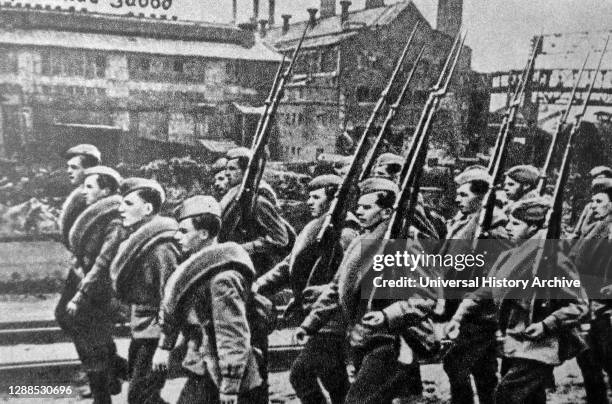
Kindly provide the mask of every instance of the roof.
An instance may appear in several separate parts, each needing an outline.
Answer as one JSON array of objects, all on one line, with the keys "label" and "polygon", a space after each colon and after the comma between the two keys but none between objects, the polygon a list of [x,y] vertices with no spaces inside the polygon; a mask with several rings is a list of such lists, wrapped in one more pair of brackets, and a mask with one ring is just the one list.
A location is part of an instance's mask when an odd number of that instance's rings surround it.
[{"label": "roof", "polygon": [[131,12],[124,15],[97,13],[78,11],[58,10],[62,7],[57,5],[53,11],[50,5],[46,5],[44,11],[40,5],[35,5],[34,9],[19,7],[21,3],[13,3],[12,7],[5,2],[0,10],[0,26],[16,29],[34,29],[111,34],[127,36],[137,36],[158,38],[236,43],[245,46],[251,46],[254,41],[254,36],[252,32],[242,30],[231,24],[219,24],[207,22],[181,21],[167,19],[166,15],[136,16]]},{"label": "roof", "polygon": [[46,30],[0,30],[0,43],[16,45],[22,45],[108,51],[167,55],[188,56],[227,59],[252,60],[259,61],[280,62],[281,58],[279,54],[271,50],[261,43],[257,43],[248,49],[237,44],[229,43],[193,41],[112,35]]},{"label": "roof", "polygon": [[202,139],[198,139],[198,141],[204,148],[213,153],[220,154],[224,154],[228,151],[234,148],[236,148],[239,146],[237,144],[231,141],[227,140],[218,140]]},{"label": "roof", "polygon": [[[309,38],[305,39],[301,47],[305,49],[337,44],[338,43],[357,34],[357,32],[353,31],[351,32],[321,37]],[[276,48],[280,51],[284,51],[292,49],[296,44],[292,41],[288,42],[283,42]]]},{"label": "roof", "polygon": [[[412,12],[417,14],[422,22],[428,25],[425,19],[412,1],[403,1],[394,4],[368,9],[350,11],[346,22],[342,24],[340,15],[336,15],[324,18],[317,19],[317,24],[308,32],[304,47],[322,46],[322,44],[329,44],[336,43],[345,39],[352,35],[344,35],[352,29],[367,27],[375,27],[387,25],[395,21],[400,14],[408,9]],[[287,33],[282,34],[282,26],[270,30],[267,35],[266,40],[274,44],[279,48],[289,48],[292,43],[299,40],[308,21],[301,21],[290,25]],[[333,36],[339,36],[332,42],[315,45],[308,41],[317,39],[318,37]]]}]

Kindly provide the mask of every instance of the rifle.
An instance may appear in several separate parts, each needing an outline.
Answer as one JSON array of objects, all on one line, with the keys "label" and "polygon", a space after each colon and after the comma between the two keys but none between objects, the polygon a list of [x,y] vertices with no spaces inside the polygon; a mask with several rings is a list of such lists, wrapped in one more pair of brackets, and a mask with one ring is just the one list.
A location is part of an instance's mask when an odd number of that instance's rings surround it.
[{"label": "rifle", "polygon": [[441,98],[446,94],[464,44],[467,34],[460,32],[456,37],[437,82],[430,92],[428,99],[424,107],[418,124],[413,135],[407,156],[400,175],[400,193],[395,203],[392,216],[384,238],[389,239],[399,238],[403,230],[408,230],[416,204],[420,179],[427,154],[429,138],[429,129]]},{"label": "rifle", "polygon": [[[543,228],[547,230],[544,238],[538,240],[538,244],[532,272],[534,278],[541,270],[541,266],[546,264],[548,275],[552,271],[554,264],[545,259],[544,254],[546,240],[559,239],[561,235],[561,226],[563,202],[563,197],[565,186],[569,177],[573,147],[573,141],[576,134],[580,131],[582,120],[587,109],[588,105],[594,86],[596,78],[601,68],[601,65],[609,43],[610,35],[608,35],[597,66],[591,79],[584,102],[580,111],[575,117],[575,121],[568,138],[565,148],[553,195],[553,202],[551,207],[547,211]],[[536,299],[535,295],[530,304],[530,319],[533,323],[536,309]]]},{"label": "rifle", "polygon": [[[266,148],[271,132],[271,123],[281,100],[284,94],[284,88],[290,77],[306,36],[310,24],[306,24],[302,35],[293,53],[290,63],[283,73],[273,85],[273,95],[267,103],[264,115],[260,119],[262,125],[258,125],[259,132],[254,135],[254,144],[252,148],[252,155],[250,158],[241,183],[234,199],[234,201],[240,210],[240,214],[235,223],[229,225],[236,227],[241,221],[243,222],[251,216],[257,197],[257,191],[264,171],[266,160]],[[278,70],[282,69],[282,63]]]},{"label": "rifle", "polygon": [[[365,159],[361,169],[361,173],[358,178],[357,183],[361,182],[369,175],[375,160],[374,157],[375,156],[380,143],[388,128],[393,121],[404,99],[417,67],[423,55],[425,46],[423,45],[416,58],[405,82],[395,102],[389,106],[389,109],[386,117]],[[418,27],[419,23],[417,22],[409,38],[402,55],[399,61],[403,61],[406,55],[408,48],[412,41]],[[389,84],[387,87],[387,92],[391,89]],[[401,66],[398,62],[396,69],[397,69]]]},{"label": "rifle", "polygon": [[261,115],[256,128],[255,134],[253,137],[251,145],[251,150],[255,147],[261,132],[265,118],[268,113],[270,106],[271,105],[277,90],[281,75],[285,63],[286,57],[284,53],[280,64],[275,75],[274,81],[268,96],[264,103],[265,107],[263,112]]},{"label": "rifle", "polygon": [[[388,95],[394,82],[395,82],[407,53],[418,26],[417,22],[407,42],[391,76],[386,86],[382,92],[370,116],[359,142],[349,169],[342,183],[338,189],[330,205],[328,212],[325,217],[321,228],[317,236],[317,243],[321,243],[326,237],[330,237],[332,232],[338,232],[344,219],[349,192],[359,173],[359,162],[362,161],[368,150],[368,139],[374,128],[375,123],[382,109],[387,102]],[[371,154],[369,159],[373,159],[373,154]]]},{"label": "rifle", "polygon": [[567,107],[563,114],[561,115],[556,129],[551,140],[551,144],[548,150],[546,158],[543,166],[541,172],[536,189],[537,194],[541,196],[544,194],[547,178],[547,174],[552,158],[553,153],[559,137],[563,128],[564,128],[574,101],[576,92],[591,52],[587,52],[587,53],[577,79],[573,87]]},{"label": "rifle", "polygon": [[532,79],[536,59],[542,40],[542,36],[539,36],[523,71],[521,79],[513,95],[510,106],[504,117],[498,133],[495,148],[488,167],[488,171],[492,178],[492,182],[488,190],[483,199],[483,205],[479,218],[478,226],[474,236],[473,249],[477,248],[478,241],[486,230],[489,229],[492,223],[496,197],[495,194],[495,184],[499,182],[503,173],[503,168],[507,153],[508,146],[510,139],[510,132],[514,127],[515,122],[518,109],[524,102],[524,95],[528,86]]}]

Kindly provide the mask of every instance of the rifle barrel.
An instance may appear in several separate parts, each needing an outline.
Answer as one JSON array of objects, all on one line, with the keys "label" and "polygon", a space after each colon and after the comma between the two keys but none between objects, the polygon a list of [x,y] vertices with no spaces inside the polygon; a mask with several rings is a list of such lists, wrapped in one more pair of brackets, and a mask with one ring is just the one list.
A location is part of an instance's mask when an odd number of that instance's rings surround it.
[{"label": "rifle barrel", "polygon": [[364,162],[361,174],[358,180],[359,183],[368,177],[374,164],[374,157],[376,154],[384,136],[392,122],[393,122],[402,103],[418,66],[424,52],[425,46],[422,46],[421,49],[414,62],[408,77],[403,86],[395,102],[390,106],[386,117],[370,149],[369,153]]},{"label": "rifle barrel", "polygon": [[[429,113],[436,97],[436,94],[442,84],[444,76],[445,75],[450,63],[459,43],[461,35],[462,35],[460,30],[455,38],[452,46],[435,86],[431,90],[421,113],[419,120],[415,129],[409,146],[405,161],[409,162],[414,160],[419,142],[419,136],[423,133],[423,129],[427,123]],[[399,178],[403,178],[407,176],[409,168],[409,164],[404,163],[401,170]]]},{"label": "rifle barrel", "polygon": [[563,128],[566,123],[568,117],[574,101],[577,89],[581,80],[588,60],[590,55],[588,51],[583,63],[577,79],[572,90],[566,111],[561,115],[556,129],[551,140],[551,144],[548,150],[543,167],[542,167],[540,176],[536,189],[537,194],[542,196],[544,193],[547,180],[547,174],[552,158],[557,141]]},{"label": "rifle barrel", "polygon": [[[552,205],[547,211],[543,228],[546,228],[546,235],[544,239],[538,241],[538,247],[532,270],[532,275],[537,276],[539,272],[540,274],[546,240],[550,240],[559,239],[561,235],[561,225],[564,191],[570,172],[570,164],[572,159],[573,143],[573,139],[580,129],[582,117],[584,116],[589,102],[597,75],[600,70],[603,58],[606,52],[610,38],[609,34],[608,36],[596,69],[590,83],[586,98],[580,113],[576,115],[576,121],[570,132],[565,148],[558,177],[555,186]],[[534,295],[530,304],[530,310],[529,317],[531,322],[534,322],[535,304],[537,295],[534,291]]]},{"label": "rifle barrel", "polygon": [[472,247],[476,251],[479,240],[484,232],[488,230],[492,223],[496,197],[495,194],[495,184],[498,183],[503,173],[504,164],[508,150],[508,145],[511,137],[510,133],[514,126],[519,106],[523,105],[525,93],[532,79],[535,63],[543,36],[539,36],[526,65],[520,82],[513,96],[512,102],[499,130],[494,151],[488,166],[488,171],[491,177],[491,183],[488,190],[483,198],[482,207],[479,217],[478,226],[475,233]]},{"label": "rifle barrel", "polygon": [[348,171],[344,178],[342,183],[338,188],[329,208],[317,237],[317,242],[320,243],[324,238],[326,233],[333,227],[337,226],[344,212],[348,193],[354,181],[358,177],[359,163],[363,159],[367,152],[367,144],[369,136],[373,129],[380,112],[387,102],[388,94],[399,73],[411,43],[420,23],[417,22],[405,46],[401,55],[396,64],[393,72],[385,88],[382,92],[367,122],[357,147]]},{"label": "rifle barrel", "polygon": [[414,134],[411,146],[412,155],[417,158],[407,157],[400,176],[400,192],[394,205],[394,211],[385,235],[386,239],[397,238],[409,223],[405,220],[411,216],[416,205],[416,199],[418,192],[420,178],[427,154],[429,134],[429,130],[440,100],[447,92],[451,78],[456,68],[467,34],[460,32],[453,44],[443,69],[440,73],[437,84],[432,90],[422,113],[422,125],[418,126]]},{"label": "rifle barrel", "polygon": [[268,96],[264,103],[265,107],[261,115],[256,128],[255,134],[252,139],[251,148],[254,148],[257,142],[260,135],[262,126],[271,104],[274,96],[276,92],[281,74],[285,63],[286,58],[286,54],[283,53],[283,57],[275,75],[272,87]]},{"label": "rifle barrel", "polygon": [[[361,157],[359,152],[364,149],[370,133],[374,128],[375,123],[384,105],[388,103],[388,96],[395,81],[400,72],[406,56],[415,36],[420,23],[417,21],[404,47],[401,55],[395,65],[394,70],[386,86],[382,92],[376,105],[366,125],[366,128],[363,133],[358,146],[353,160],[345,179],[351,179],[355,177]],[[374,156],[374,148],[370,148],[364,160],[358,182],[363,180],[363,173],[371,169],[371,162]]]}]

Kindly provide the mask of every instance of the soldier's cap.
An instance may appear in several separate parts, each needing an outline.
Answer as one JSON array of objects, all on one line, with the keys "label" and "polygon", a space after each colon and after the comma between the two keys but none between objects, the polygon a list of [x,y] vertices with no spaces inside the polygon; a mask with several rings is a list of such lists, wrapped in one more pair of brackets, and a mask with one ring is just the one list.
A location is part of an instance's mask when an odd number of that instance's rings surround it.
[{"label": "soldier's cap", "polygon": [[471,170],[487,170],[487,167],[483,165],[478,164],[474,164],[466,167],[463,172],[465,172]]},{"label": "soldier's cap", "polygon": [[605,192],[609,192],[612,188],[612,178],[597,178],[592,181],[592,190],[593,194],[595,194]]},{"label": "soldier's cap", "polygon": [[401,156],[393,153],[388,152],[380,155],[379,155],[375,161],[375,166],[395,164],[402,165],[404,164],[405,160],[406,159]]},{"label": "soldier's cap", "polygon": [[80,144],[68,149],[65,153],[65,158],[68,159],[80,155],[93,157],[99,164],[101,161],[101,153],[97,147],[91,144]]},{"label": "soldier's cap", "polygon": [[593,178],[599,176],[603,176],[607,178],[612,178],[612,168],[605,166],[597,166],[592,169],[589,173],[589,175]]},{"label": "soldier's cap", "polygon": [[397,196],[399,193],[399,189],[397,185],[392,181],[388,179],[379,177],[371,177],[366,179],[359,184],[360,191],[362,195],[378,192],[383,192],[385,191],[394,193]]},{"label": "soldier's cap", "polygon": [[551,199],[546,197],[536,197],[518,201],[512,204],[510,208],[510,215],[524,222],[544,220],[547,212],[551,205]]},{"label": "soldier's cap", "polygon": [[241,158],[249,158],[249,160],[252,156],[252,151],[249,149],[245,147],[239,147],[228,150],[225,157],[228,159],[226,160],[231,160]]},{"label": "soldier's cap", "polygon": [[535,186],[538,181],[540,173],[538,169],[531,165],[518,165],[513,167],[506,171],[505,175],[518,182],[524,184]]},{"label": "soldier's cap", "polygon": [[334,168],[339,169],[340,169],[351,164],[352,160],[352,156],[343,156],[337,160],[334,164]]},{"label": "soldier's cap", "polygon": [[343,182],[342,178],[336,175],[332,174],[321,175],[316,177],[309,182],[308,187],[309,190],[314,190],[326,187],[333,186],[339,186]]},{"label": "soldier's cap", "polygon": [[125,178],[121,183],[119,191],[122,196],[126,196],[131,193],[136,191],[146,189],[151,190],[157,193],[160,197],[161,204],[165,203],[166,196],[165,192],[162,186],[155,180],[137,177]]},{"label": "soldier's cap", "polygon": [[213,173],[217,173],[223,170],[225,170],[227,163],[227,158],[223,157],[218,159],[213,163],[213,164],[211,168]]},{"label": "soldier's cap", "polygon": [[175,217],[179,222],[188,218],[199,216],[205,214],[211,214],[221,218],[221,207],[213,196],[197,195],[186,199],[181,203],[175,212]]},{"label": "soldier's cap", "polygon": [[477,181],[482,181],[491,184],[492,182],[492,178],[485,167],[481,166],[472,166],[467,168],[461,173],[455,177],[454,182],[460,186],[470,182]]},{"label": "soldier's cap", "polygon": [[96,166],[88,168],[84,172],[84,176],[97,175],[103,175],[108,176],[114,179],[118,185],[121,183],[122,179],[121,175],[114,169],[110,167],[106,166],[102,166],[98,165],[100,166]]}]

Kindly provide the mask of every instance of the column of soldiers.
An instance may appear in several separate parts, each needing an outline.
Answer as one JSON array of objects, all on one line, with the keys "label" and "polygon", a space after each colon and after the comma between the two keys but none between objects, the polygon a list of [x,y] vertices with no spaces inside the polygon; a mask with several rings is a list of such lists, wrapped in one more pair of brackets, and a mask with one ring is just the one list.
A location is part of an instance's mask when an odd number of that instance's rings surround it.
[{"label": "column of soldiers", "polygon": [[[360,183],[355,211],[347,213],[331,263],[332,272],[319,269],[321,250],[315,240],[343,177],[329,173],[314,178],[308,185],[308,205],[312,219],[297,236],[281,215],[275,191],[263,181],[258,190],[251,219],[247,225],[231,226],[236,220],[230,204],[238,192],[252,152],[245,148],[232,149],[215,166],[214,197],[201,195],[183,200],[172,218],[159,215],[166,198],[163,188],[155,181],[142,178],[123,178],[113,169],[100,165],[101,155],[92,145],[80,145],[68,151],[68,173],[76,189],[67,200],[61,215],[62,235],[74,258],[56,313],[59,324],[71,336],[88,377],[94,403],[108,403],[121,389],[121,379],[129,380],[128,399],[129,403],[163,403],[161,395],[174,351],[181,353],[182,366],[188,377],[177,402],[182,403],[268,403],[268,342],[270,303],[266,299],[282,289],[292,289],[293,299],[284,315],[300,323],[293,338],[304,347],[291,368],[290,382],[302,403],[345,403],[389,403],[418,397],[423,392],[418,360],[431,358],[441,343],[433,321],[447,323],[445,333],[455,342],[441,361],[450,381],[452,403],[471,403],[476,395],[480,403],[544,403],[554,367],[577,354],[589,403],[607,402],[603,371],[611,377],[612,349],[611,303],[599,294],[590,296],[589,307],[581,290],[562,289],[563,299],[532,317],[527,299],[508,299],[508,289],[472,288],[445,300],[438,289],[415,286],[409,299],[390,299],[373,292],[365,299],[361,294],[377,248],[363,248],[365,240],[383,240],[399,194],[397,174],[403,157],[385,153],[378,158],[371,177]],[[491,226],[485,230],[487,259],[494,263],[488,275],[503,277],[530,277],[535,253],[531,240],[541,238],[550,201],[534,192],[541,172],[533,166],[516,166],[507,171],[503,185],[508,204],[498,203]],[[559,251],[555,268],[559,275],[572,279],[581,276],[605,280],[601,293],[611,295],[612,261],[605,241],[612,239],[612,169],[598,166],[592,173],[592,198],[576,228],[575,236],[586,241],[573,244],[569,253]],[[470,166],[455,178],[457,214],[443,226],[438,215],[419,200],[404,249],[418,254],[423,251],[425,240],[441,240],[441,254],[466,254],[470,242],[476,233],[485,194],[493,184],[485,166]],[[131,338],[127,363],[118,356],[111,334],[113,313],[112,295],[130,307]],[[582,346],[575,330],[589,313],[590,317],[589,348]],[[488,274],[439,268],[450,279],[467,279]],[[496,354],[498,329],[505,335],[500,380]],[[428,268],[417,267],[414,276],[435,277]]]}]

